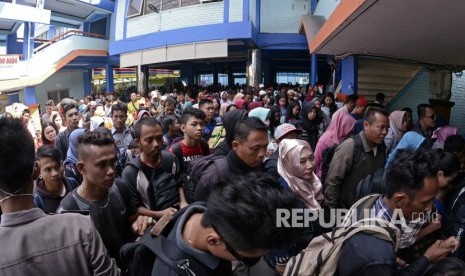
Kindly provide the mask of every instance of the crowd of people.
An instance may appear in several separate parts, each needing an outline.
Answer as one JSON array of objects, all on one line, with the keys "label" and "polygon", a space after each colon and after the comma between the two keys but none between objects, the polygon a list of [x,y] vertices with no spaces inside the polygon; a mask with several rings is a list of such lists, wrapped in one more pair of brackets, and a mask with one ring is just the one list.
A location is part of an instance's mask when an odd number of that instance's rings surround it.
[{"label": "crowd of people", "polygon": [[[329,214],[331,210],[349,209],[363,199],[372,198],[367,208],[374,211],[372,216],[389,222],[400,209],[401,222],[390,226],[399,238],[387,241],[369,232],[360,232],[348,238],[341,248],[335,265],[338,275],[441,275],[444,268],[464,272],[465,246],[461,246],[465,224],[465,140],[456,127],[445,124],[431,104],[419,104],[416,108],[418,122],[413,122],[413,108],[386,111],[383,93],[377,93],[374,103],[356,95],[324,93],[318,87],[285,85],[278,87],[260,85],[259,89],[234,89],[223,91],[152,91],[145,97],[133,91],[128,102],[117,99],[111,94],[81,99],[64,99],[56,104],[49,99],[41,116],[41,131],[31,128],[30,111],[24,108],[19,119],[5,113],[0,119],[0,203],[2,214],[0,224],[0,244],[7,249],[0,252],[0,275],[24,275],[28,273],[82,275],[266,275],[291,274],[299,269],[295,260],[307,246],[311,249],[313,239],[340,226],[327,227],[315,220],[307,227],[276,227],[277,210],[309,210]],[[151,250],[139,250],[142,244]],[[308,249],[305,254],[319,254]],[[290,259],[294,265],[285,269]]]}]

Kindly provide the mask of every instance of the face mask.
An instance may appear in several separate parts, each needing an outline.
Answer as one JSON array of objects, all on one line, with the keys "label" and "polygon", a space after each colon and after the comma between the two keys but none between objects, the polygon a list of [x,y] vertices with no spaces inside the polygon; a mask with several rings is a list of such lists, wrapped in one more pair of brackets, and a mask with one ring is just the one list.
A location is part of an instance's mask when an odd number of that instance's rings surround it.
[{"label": "face mask", "polygon": [[294,100],[298,100],[298,97],[293,97]]}]

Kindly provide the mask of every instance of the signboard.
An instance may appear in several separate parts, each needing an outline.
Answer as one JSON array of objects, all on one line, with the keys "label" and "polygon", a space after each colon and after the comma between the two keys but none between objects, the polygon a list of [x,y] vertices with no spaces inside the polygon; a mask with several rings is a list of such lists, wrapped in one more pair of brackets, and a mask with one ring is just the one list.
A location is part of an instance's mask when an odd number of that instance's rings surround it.
[{"label": "signboard", "polygon": [[0,80],[4,80],[11,79],[19,78],[20,56],[18,55],[0,55]]}]

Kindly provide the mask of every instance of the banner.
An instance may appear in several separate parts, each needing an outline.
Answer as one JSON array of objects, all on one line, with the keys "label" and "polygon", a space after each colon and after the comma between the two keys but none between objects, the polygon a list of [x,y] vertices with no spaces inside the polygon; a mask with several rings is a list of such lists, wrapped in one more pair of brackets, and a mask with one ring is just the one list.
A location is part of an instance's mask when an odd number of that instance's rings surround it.
[{"label": "banner", "polygon": [[0,80],[4,80],[13,79],[19,78],[20,56],[18,55],[0,55]]}]

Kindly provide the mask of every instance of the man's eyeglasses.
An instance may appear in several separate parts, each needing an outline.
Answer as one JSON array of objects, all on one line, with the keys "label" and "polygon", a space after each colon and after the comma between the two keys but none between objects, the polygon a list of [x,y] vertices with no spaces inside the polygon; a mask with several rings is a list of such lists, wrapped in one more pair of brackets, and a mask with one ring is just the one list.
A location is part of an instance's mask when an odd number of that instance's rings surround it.
[{"label": "man's eyeglasses", "polygon": [[226,241],[217,229],[212,223],[211,225],[212,227],[218,235],[223,241],[225,245],[227,250],[231,253],[233,257],[243,265],[250,266],[252,266],[256,264],[260,258],[249,258],[241,257],[238,252],[231,247]]}]

